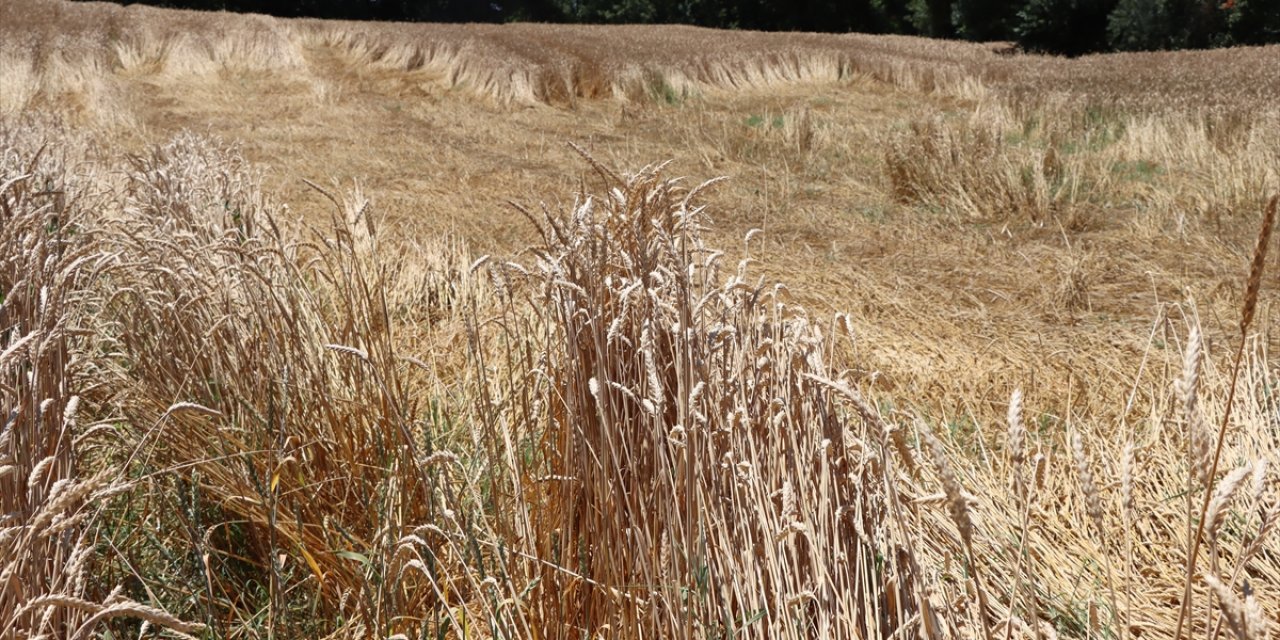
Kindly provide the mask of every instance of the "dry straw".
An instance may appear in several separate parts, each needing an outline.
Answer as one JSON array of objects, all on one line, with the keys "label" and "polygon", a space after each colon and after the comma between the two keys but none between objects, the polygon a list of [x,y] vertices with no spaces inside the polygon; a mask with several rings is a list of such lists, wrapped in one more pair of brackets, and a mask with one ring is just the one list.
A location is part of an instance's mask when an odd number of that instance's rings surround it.
[{"label": "dry straw", "polygon": [[[881,573],[872,570],[876,551],[872,537],[884,534],[884,515],[873,506],[883,496],[866,440],[889,447],[885,423],[864,403],[855,401],[856,414],[844,415],[838,400],[859,397],[831,382],[834,372],[822,361],[822,338],[803,310],[784,301],[776,288],[747,284],[741,273],[721,276],[717,252],[704,244],[698,189],[684,190],[652,168],[625,177],[588,157],[603,185],[564,214],[529,215],[542,236],[530,268],[501,268],[516,286],[509,296],[530,296],[531,319],[510,311],[496,327],[533,326],[505,336],[540,365],[528,375],[512,362],[514,377],[496,383],[512,401],[497,409],[529,433],[494,431],[488,437],[500,441],[537,436],[539,465],[513,470],[519,493],[504,507],[531,525],[526,538],[511,541],[529,556],[546,560],[529,568],[542,584],[531,612],[553,637],[575,637],[608,629],[630,629],[645,637],[696,637],[715,628],[739,637],[782,638],[879,636],[908,625],[919,601],[906,567],[894,561]],[[524,389],[526,379],[541,380],[531,398]]]},{"label": "dry straw", "polygon": [[81,393],[89,387],[88,374],[92,365],[79,356],[86,345],[86,292],[94,285],[100,261],[93,247],[98,231],[82,202],[93,188],[90,176],[74,175],[43,147],[31,147],[0,122],[0,249],[0,410],[0,582],[0,637],[83,637],[101,630],[105,611],[149,620],[175,631],[194,632],[205,628],[203,624],[184,622],[160,610],[123,599],[100,605],[89,600],[102,585],[90,580],[99,523],[96,499],[102,500],[127,489],[127,484],[114,482],[115,471],[105,467],[88,477],[81,477],[83,462],[74,440]]},{"label": "dry straw", "polygon": [[967,558],[979,604],[978,614],[984,637],[988,640],[993,638],[990,620],[987,618],[992,614],[983,585],[981,566],[974,551],[974,527],[965,495],[960,483],[950,463],[945,447],[925,424],[921,422],[919,431],[945,491],[948,514],[958,530]]},{"label": "dry straw", "polygon": [[[1258,302],[1262,277],[1280,199],[1280,195],[1271,196],[1265,209],[1248,276],[1239,328],[1241,333],[1238,350],[1235,357],[1224,410],[1213,455],[1205,477],[1206,487],[1215,480],[1224,445],[1236,393],[1238,377],[1244,357],[1244,351],[1248,336],[1248,330],[1253,320]],[[1206,490],[1199,513],[1192,543],[1187,560],[1184,594],[1174,638],[1179,640],[1190,608],[1192,585],[1192,578],[1195,574],[1199,551],[1206,529],[1206,518],[1211,505],[1212,493]]]},{"label": "dry straw", "polygon": [[[676,123],[717,113],[719,93],[814,81],[948,94],[974,114],[861,137],[886,142],[888,181],[871,180],[856,199],[890,197],[1002,222],[1009,243],[1086,234],[1106,244],[1133,230],[1177,247],[1275,187],[1275,48],[1058,60],[1031,56],[997,57],[980,44],[850,35],[724,33],[673,27],[367,25],[191,13],[104,4],[17,0],[0,7],[0,110],[0,398],[0,574],[0,638],[136,633],[138,621],[221,637],[882,637],[1075,636],[1108,626],[1097,567],[1105,561],[1116,635],[1168,636],[1176,620],[1178,576],[1218,603],[1182,611],[1187,626],[1265,638],[1263,586],[1280,580],[1271,562],[1280,510],[1266,489],[1265,463],[1218,478],[1219,459],[1275,458],[1265,358],[1237,358],[1229,392],[1206,365],[1205,337],[1194,326],[1176,392],[1187,437],[1170,437],[1157,427],[1179,410],[1156,391],[1121,408],[1099,406],[1113,368],[1067,330],[1071,372],[1089,371],[1087,400],[1075,401],[1080,377],[1025,387],[1038,413],[1011,397],[1003,453],[984,420],[1000,420],[983,389],[1010,389],[1006,374],[976,366],[956,380],[910,361],[928,341],[859,340],[854,362],[785,288],[767,285],[709,245],[705,199],[652,169],[629,175],[588,157],[599,178],[571,209],[527,213],[541,240],[526,253],[472,261],[457,244],[383,235],[398,222],[357,190],[321,186],[306,227],[272,203],[259,175],[235,149],[192,135],[150,148],[132,132],[126,162],[115,137],[93,142],[46,122],[10,119],[33,110],[58,111],[80,126],[158,119],[155,95],[181,90],[179,102],[267,85],[287,112],[293,86],[314,81],[331,100],[306,114],[376,103],[387,85],[452,87],[449,108],[619,98],[633,117]],[[712,139],[729,163],[801,166],[806,180],[845,152],[840,118],[819,105],[783,108],[784,126]],[[1046,259],[1062,286],[1029,303],[1077,310],[1116,302],[1110,251],[1087,261]],[[1276,199],[1270,201],[1245,291],[1240,333],[1255,325]],[[973,408],[947,437],[913,442],[889,405],[907,405],[938,426],[960,406]],[[873,269],[846,286],[848,300],[890,299]],[[1069,387],[1068,410],[1089,411],[1062,448],[1057,392]],[[1014,339],[990,349],[1008,360],[1046,362]],[[1108,512],[1110,460],[1119,461],[1120,524]],[[1182,492],[1193,551],[1170,525]],[[1131,388],[1168,389],[1167,380],[1139,373]],[[1125,572],[1110,573],[1118,541],[1124,527]],[[173,589],[112,592],[113,585],[166,584]],[[135,522],[159,523],[153,536],[132,535]],[[1203,577],[1194,569],[1201,543],[1210,551]],[[913,232],[957,220],[930,215]],[[645,109],[654,98],[690,109]],[[1225,412],[1216,442],[1207,420]],[[742,248],[759,258],[755,231]]]}]

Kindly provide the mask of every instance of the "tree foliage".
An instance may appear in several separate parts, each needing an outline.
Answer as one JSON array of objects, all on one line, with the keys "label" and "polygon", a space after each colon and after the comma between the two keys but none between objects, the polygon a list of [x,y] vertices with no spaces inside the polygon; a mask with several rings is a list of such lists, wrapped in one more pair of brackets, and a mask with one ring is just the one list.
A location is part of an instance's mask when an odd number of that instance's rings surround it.
[{"label": "tree foliage", "polygon": [[1234,0],[1227,2],[1226,30],[1230,38],[1229,44],[1258,45],[1280,42],[1280,0]]},{"label": "tree foliage", "polygon": [[1108,15],[1116,8],[1116,0],[1028,0],[1020,11],[1014,31],[1018,42],[1025,50],[1068,55],[1080,55],[1107,50]]},{"label": "tree foliage", "polygon": [[952,6],[951,19],[957,36],[966,40],[983,41],[1008,40],[1012,34],[1018,15],[1019,4],[1003,0],[955,0]]},{"label": "tree foliage", "polygon": [[1117,7],[1109,16],[1108,25],[1108,41],[1113,48],[1119,50],[1146,50],[1161,49],[1168,45],[1171,30],[1170,19],[1165,0],[1119,0]]}]

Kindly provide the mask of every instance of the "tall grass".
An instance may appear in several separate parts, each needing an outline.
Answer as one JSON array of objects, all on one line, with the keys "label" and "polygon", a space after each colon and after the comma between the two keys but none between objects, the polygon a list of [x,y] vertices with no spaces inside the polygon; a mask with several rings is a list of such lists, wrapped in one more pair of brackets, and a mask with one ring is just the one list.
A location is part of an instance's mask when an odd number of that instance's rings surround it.
[{"label": "tall grass", "polygon": [[[400,276],[389,257],[380,254],[367,201],[334,198],[333,226],[313,235],[287,231],[238,155],[196,137],[181,137],[134,162],[122,215],[101,248],[111,256],[100,306],[113,356],[100,401],[116,408],[132,427],[125,432],[127,471],[150,489],[142,509],[173,510],[160,516],[183,526],[153,542],[163,547],[192,548],[189,560],[160,562],[153,569],[200,587],[199,607],[186,612],[223,631],[258,625],[283,636],[312,635],[325,628],[323,621],[342,620],[349,635],[383,635],[413,629],[415,634],[460,625],[450,607],[468,592],[478,592],[486,557],[464,549],[463,542],[487,535],[468,487],[457,485],[457,456],[443,447],[444,423],[421,386],[419,370],[400,345],[387,291]],[[495,611],[485,620],[499,631],[517,623],[507,613]],[[122,521],[117,536],[136,534]],[[425,261],[428,256],[400,256],[403,260]]]},{"label": "tall grass", "polygon": [[1215,124],[1220,118],[1196,112],[1157,115],[1102,111],[1065,106],[1045,108],[1023,116],[1000,102],[980,105],[969,119],[934,119],[911,123],[907,129],[891,136],[883,158],[888,189],[897,202],[952,212],[974,220],[1029,222],[1036,225],[1060,225],[1069,232],[1095,231],[1107,225],[1108,210],[1123,207],[1139,211],[1129,223],[1148,236],[1171,234],[1186,237],[1204,229],[1240,228],[1234,223],[1257,208],[1259,195],[1280,190],[1280,178],[1274,159],[1280,155],[1280,140],[1274,136],[1276,112],[1263,109],[1254,113],[1234,112],[1232,125]]},{"label": "tall grass", "polygon": [[104,259],[95,242],[97,228],[86,209],[95,205],[91,178],[72,175],[57,149],[34,145],[8,129],[0,130],[5,149],[0,157],[0,414],[4,420],[0,433],[0,636],[87,638],[107,620],[124,616],[185,633],[197,632],[203,625],[182,622],[160,609],[137,602],[95,578],[95,568],[105,555],[97,546],[101,531],[101,508],[112,496],[131,490],[131,484],[121,481],[113,468],[86,465],[80,453],[83,438],[93,430],[81,427],[82,395],[92,391],[96,364],[83,358],[92,330],[86,327],[87,292],[93,287]]},{"label": "tall grass", "polygon": [[[357,194],[330,197],[333,222],[322,229],[286,223],[238,152],[189,134],[98,174],[94,207],[60,182],[30,142],[12,143],[5,176],[5,469],[7,589],[0,611],[14,633],[87,634],[106,621],[114,633],[135,633],[138,621],[217,635],[539,637],[876,637],[965,633],[1170,636],[1198,522],[1206,540],[1186,619],[1198,634],[1222,624],[1242,637],[1263,638],[1275,573],[1277,509],[1269,467],[1277,462],[1270,377],[1262,352],[1246,347],[1238,393],[1229,402],[1215,356],[1193,337],[1178,394],[1153,398],[1151,419],[1110,428],[1073,415],[1066,433],[1027,428],[1021,401],[1010,410],[1006,456],[990,453],[1003,443],[944,426],[926,411],[886,411],[858,389],[867,383],[841,343],[856,331],[845,317],[822,323],[787,298],[786,287],[751,278],[749,258],[733,266],[704,239],[706,186],[686,190],[653,167],[626,177],[596,163],[599,185],[564,212],[527,213],[542,241],[521,260],[469,260],[444,247],[411,254],[383,240],[375,210]],[[457,341],[465,329],[466,349],[433,357],[418,351],[437,330]],[[1201,462],[1199,442],[1222,447],[1222,473]],[[1205,422],[1228,425],[1217,438],[1202,428]],[[437,267],[403,271],[404,262]]]},{"label": "tall grass", "polygon": [[[684,101],[707,92],[867,76],[970,108],[970,118],[943,117],[885,135],[885,189],[920,212],[950,211],[1019,232],[1039,227],[1080,239],[1111,226],[1115,203],[1140,203],[1154,235],[1178,236],[1215,223],[1225,235],[1255,220],[1260,197],[1276,191],[1274,109],[1261,98],[1275,80],[1265,71],[1238,87],[1216,53],[1176,54],[1185,78],[1148,73],[1146,58],[996,60],[983,47],[897,38],[714,34],[698,29],[398,25],[390,28],[27,0],[0,5],[0,82],[18,84],[0,106],[0,637],[142,636],[152,627],[209,637],[653,638],[1055,637],[1176,638],[1179,625],[1202,637],[1266,638],[1275,615],[1280,561],[1276,381],[1266,339],[1244,322],[1233,359],[1191,304],[1160,305],[1122,408],[1069,403],[1061,416],[1014,393],[1002,425],[955,417],[925,397],[889,392],[863,360],[865,329],[848,316],[822,318],[758,275],[756,231],[728,256],[715,248],[714,184],[688,188],[656,166],[626,175],[585,157],[595,173],[571,206],[523,211],[538,241],[526,252],[473,259],[460,242],[400,237],[359,190],[314,187],[325,208],[298,215],[274,201],[259,172],[234,147],[191,133],[131,149],[20,115],[48,107],[75,124],[128,124],[141,86],[304,74],[331,63],[354,78],[415,73],[499,103],[572,104],[583,98]],[[843,144],[809,108],[783,110],[779,126],[729,125],[719,154],[739,161],[821,167]],[[1092,306],[1088,246],[1072,257],[1054,296],[1070,315]],[[1248,315],[1265,319],[1268,279],[1259,259],[1247,282]],[[1055,388],[1078,394],[1121,373],[1081,370]],[[1156,104],[1172,96],[1222,100],[1211,109]],[[190,34],[208,20],[235,32],[224,39]],[[1232,59],[1269,62],[1276,49],[1239,50]],[[1067,95],[1044,95],[1045,78],[1059,82]]]},{"label": "tall grass", "polygon": [[504,267],[524,303],[504,316],[502,338],[509,343],[537,342],[503,367],[510,373],[494,409],[507,430],[489,437],[531,442],[526,461],[513,475],[510,511],[521,514],[518,542],[537,563],[538,598],[533,606],[551,637],[578,637],[608,630],[630,637],[881,637],[906,627],[917,612],[913,580],[889,531],[882,477],[888,473],[885,428],[872,409],[864,418],[845,407],[844,392],[860,402],[829,363],[833,346],[803,309],[786,302],[786,288],[750,280],[745,262],[730,270],[702,237],[703,213],[697,199],[708,185],[686,190],[651,167],[626,178],[597,165],[601,188],[563,214],[533,215],[542,239],[528,268]]}]

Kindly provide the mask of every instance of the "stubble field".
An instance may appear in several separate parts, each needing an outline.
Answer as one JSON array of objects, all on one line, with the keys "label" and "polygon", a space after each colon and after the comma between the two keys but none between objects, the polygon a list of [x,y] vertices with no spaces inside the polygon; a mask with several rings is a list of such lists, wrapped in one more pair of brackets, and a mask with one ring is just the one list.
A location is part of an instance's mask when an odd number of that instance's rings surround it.
[{"label": "stubble field", "polygon": [[1280,179],[1280,47],[1045,59],[985,45],[900,37],[724,32],[684,27],[364,24],[186,12],[96,3],[14,0],[0,7],[0,564],[0,638],[121,636],[501,638],[1266,637],[1280,613],[1280,415],[1276,403],[1276,271],[1264,263]]}]

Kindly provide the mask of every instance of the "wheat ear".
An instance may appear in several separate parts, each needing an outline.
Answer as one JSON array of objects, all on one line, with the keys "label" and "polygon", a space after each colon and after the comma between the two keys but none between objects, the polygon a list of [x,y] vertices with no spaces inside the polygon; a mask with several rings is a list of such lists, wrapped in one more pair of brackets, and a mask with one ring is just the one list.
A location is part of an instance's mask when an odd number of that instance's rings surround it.
[{"label": "wheat ear", "polygon": [[[1210,482],[1216,476],[1228,424],[1231,415],[1238,377],[1247,339],[1247,332],[1255,314],[1263,271],[1280,199],[1280,193],[1271,197],[1264,214],[1254,253],[1246,288],[1240,326],[1241,336],[1235,359],[1225,408],[1208,476]],[[1211,492],[1205,490],[1193,543],[1188,556],[1183,600],[1173,639],[1179,640],[1189,612],[1193,577],[1195,573],[1199,549],[1203,541],[1205,518],[1211,499]]]}]

